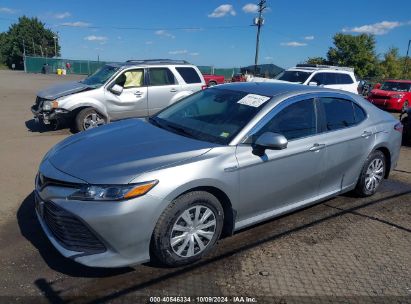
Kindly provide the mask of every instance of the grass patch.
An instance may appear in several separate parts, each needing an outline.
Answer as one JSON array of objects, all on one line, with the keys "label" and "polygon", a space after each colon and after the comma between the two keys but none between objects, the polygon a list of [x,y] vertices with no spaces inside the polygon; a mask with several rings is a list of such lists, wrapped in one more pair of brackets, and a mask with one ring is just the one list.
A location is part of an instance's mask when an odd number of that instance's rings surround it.
[{"label": "grass patch", "polygon": [[0,63],[0,70],[5,70],[9,69],[7,65]]}]

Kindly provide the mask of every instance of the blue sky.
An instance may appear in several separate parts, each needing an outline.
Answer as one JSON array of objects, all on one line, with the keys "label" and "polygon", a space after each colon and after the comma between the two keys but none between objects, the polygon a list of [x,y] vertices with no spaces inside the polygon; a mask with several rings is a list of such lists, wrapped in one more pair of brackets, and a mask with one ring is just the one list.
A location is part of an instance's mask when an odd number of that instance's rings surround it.
[{"label": "blue sky", "polygon": [[[86,0],[82,1],[58,0],[44,0],[40,1],[26,0],[0,0],[0,31],[6,31],[11,23],[15,22],[19,15],[36,16],[54,31],[58,31],[62,48],[62,57],[77,59],[95,59],[117,61],[129,59],[156,58],[168,58],[185,59],[197,65],[213,65],[217,67],[238,67],[254,63],[256,28],[251,26],[258,0],[235,0],[219,1],[215,0],[127,1]],[[390,46],[398,47],[401,54],[405,55],[408,41],[411,37],[411,0],[371,1],[348,0],[344,1],[297,1],[267,0],[268,9],[264,14],[265,24],[262,29],[260,49],[260,63],[273,63],[286,68],[314,56],[325,56],[328,49],[332,44],[332,38],[335,33],[342,32],[357,34],[363,32],[376,34],[377,52],[382,55]]]}]

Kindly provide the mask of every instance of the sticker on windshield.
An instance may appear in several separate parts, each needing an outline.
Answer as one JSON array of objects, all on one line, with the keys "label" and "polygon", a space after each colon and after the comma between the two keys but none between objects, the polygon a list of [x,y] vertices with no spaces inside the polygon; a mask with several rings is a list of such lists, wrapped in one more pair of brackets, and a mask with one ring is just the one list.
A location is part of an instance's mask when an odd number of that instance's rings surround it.
[{"label": "sticker on windshield", "polygon": [[229,133],[227,132],[223,132],[220,134],[220,138],[221,137],[227,138],[229,135]]},{"label": "sticker on windshield", "polygon": [[259,107],[271,98],[269,97],[253,94],[248,94],[237,102],[237,103],[254,107]]}]

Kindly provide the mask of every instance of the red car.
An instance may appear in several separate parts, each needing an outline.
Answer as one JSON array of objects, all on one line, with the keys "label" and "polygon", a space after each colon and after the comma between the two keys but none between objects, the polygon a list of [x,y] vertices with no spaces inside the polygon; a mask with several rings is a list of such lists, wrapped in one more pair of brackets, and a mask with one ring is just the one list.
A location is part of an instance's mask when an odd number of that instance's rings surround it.
[{"label": "red car", "polygon": [[221,75],[205,74],[203,74],[204,79],[207,86],[210,87],[219,84],[224,84],[225,82],[225,77]]},{"label": "red car", "polygon": [[398,111],[404,111],[410,106],[411,98],[411,80],[387,80],[378,88],[373,89],[367,98],[370,102],[379,107],[385,110]]}]

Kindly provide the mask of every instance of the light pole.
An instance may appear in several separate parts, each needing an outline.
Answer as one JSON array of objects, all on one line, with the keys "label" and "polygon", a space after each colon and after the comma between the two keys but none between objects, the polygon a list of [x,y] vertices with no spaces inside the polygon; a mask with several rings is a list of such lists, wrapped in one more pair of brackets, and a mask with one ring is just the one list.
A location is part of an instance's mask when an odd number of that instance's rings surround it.
[{"label": "light pole", "polygon": [[57,38],[59,38],[55,35],[54,37],[53,35],[54,43],[55,56],[57,59]]}]

